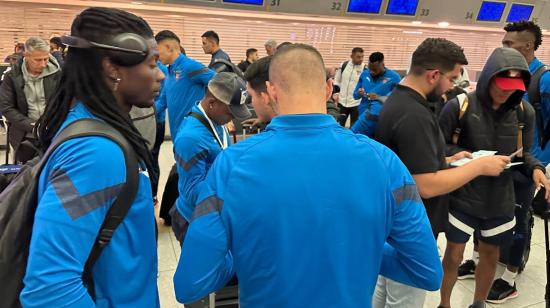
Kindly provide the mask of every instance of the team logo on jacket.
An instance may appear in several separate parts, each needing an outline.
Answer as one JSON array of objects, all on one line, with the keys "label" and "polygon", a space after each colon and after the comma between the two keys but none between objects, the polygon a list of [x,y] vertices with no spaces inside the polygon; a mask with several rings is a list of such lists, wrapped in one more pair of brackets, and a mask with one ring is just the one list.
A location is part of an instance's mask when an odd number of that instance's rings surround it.
[{"label": "team logo on jacket", "polygon": [[181,74],[180,70],[176,70],[175,69],[174,74],[176,81],[179,80]]},{"label": "team logo on jacket", "polygon": [[390,79],[388,78],[384,78],[383,81],[384,84],[390,81]]}]

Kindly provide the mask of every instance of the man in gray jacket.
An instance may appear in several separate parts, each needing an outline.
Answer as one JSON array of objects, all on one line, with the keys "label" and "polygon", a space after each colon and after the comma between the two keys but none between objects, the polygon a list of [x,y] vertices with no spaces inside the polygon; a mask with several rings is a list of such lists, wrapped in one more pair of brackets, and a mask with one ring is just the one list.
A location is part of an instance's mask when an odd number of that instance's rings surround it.
[{"label": "man in gray jacket", "polygon": [[25,140],[35,141],[32,133],[35,122],[40,118],[44,111],[47,103],[53,94],[58,83],[61,75],[60,67],[54,57],[49,54],[50,48],[48,43],[40,38],[36,37],[31,37],[26,41],[24,57],[22,58],[14,65],[12,70],[6,74],[0,88],[0,112],[6,117],[10,124],[9,134],[8,139],[15,152],[15,156],[17,159],[19,146]]}]

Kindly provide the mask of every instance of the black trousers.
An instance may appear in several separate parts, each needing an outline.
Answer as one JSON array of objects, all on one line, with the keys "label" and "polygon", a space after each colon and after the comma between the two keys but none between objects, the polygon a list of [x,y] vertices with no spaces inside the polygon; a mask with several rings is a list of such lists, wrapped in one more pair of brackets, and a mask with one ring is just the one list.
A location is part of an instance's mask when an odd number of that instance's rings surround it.
[{"label": "black trousers", "polygon": [[340,117],[339,121],[340,125],[344,127],[349,116],[350,118],[350,126],[351,128],[356,121],[357,121],[358,117],[358,106],[352,107],[346,107],[342,106],[344,105],[338,104],[341,116]]},{"label": "black trousers", "polygon": [[176,165],[174,164],[171,170],[167,180],[162,198],[161,206],[160,208],[159,217],[165,220],[166,225],[171,225],[171,216],[169,212],[179,196],[178,185],[178,177]]},{"label": "black trousers", "polygon": [[153,197],[157,197],[158,187],[158,178],[160,178],[160,173],[159,158],[160,148],[164,140],[165,128],[165,123],[163,122],[161,123],[157,122],[156,127],[156,132],[155,143],[151,151],[153,158],[153,168],[155,172],[158,176],[156,181],[152,179],[151,181],[152,191]]}]

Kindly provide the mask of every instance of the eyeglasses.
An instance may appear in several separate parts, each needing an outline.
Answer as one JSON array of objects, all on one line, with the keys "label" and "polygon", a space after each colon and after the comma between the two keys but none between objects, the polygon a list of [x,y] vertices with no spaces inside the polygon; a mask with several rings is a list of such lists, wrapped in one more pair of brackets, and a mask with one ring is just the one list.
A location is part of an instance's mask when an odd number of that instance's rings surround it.
[{"label": "eyeglasses", "polygon": [[457,78],[455,76],[454,78],[450,76],[446,73],[441,72],[441,70],[434,68],[427,68],[424,70],[429,71],[436,71],[441,75],[445,77],[449,82],[454,83],[456,83],[455,82]]}]

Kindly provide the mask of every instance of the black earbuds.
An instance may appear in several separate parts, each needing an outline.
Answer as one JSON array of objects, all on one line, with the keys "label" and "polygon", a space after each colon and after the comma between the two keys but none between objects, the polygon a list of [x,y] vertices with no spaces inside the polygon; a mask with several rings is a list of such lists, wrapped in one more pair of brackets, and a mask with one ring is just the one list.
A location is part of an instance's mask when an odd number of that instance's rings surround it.
[{"label": "black earbuds", "polygon": [[74,36],[63,36],[61,39],[64,45],[74,48],[80,48],[84,49],[91,48],[97,48],[109,50],[109,56],[114,63],[123,66],[133,66],[142,63],[147,57],[149,50],[147,43],[144,38],[139,35],[132,33],[123,33],[114,37],[110,45],[98,43],[86,40],[86,39]]}]

